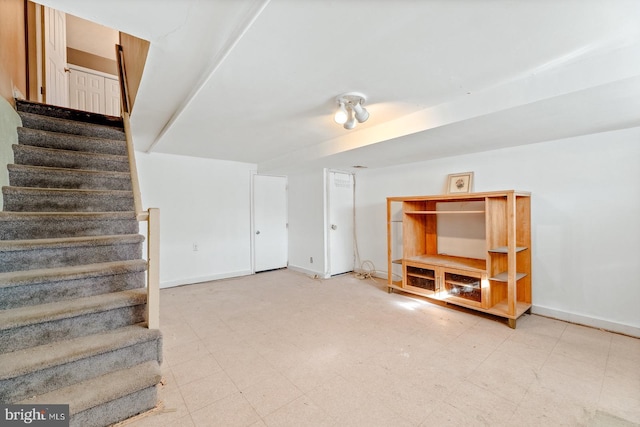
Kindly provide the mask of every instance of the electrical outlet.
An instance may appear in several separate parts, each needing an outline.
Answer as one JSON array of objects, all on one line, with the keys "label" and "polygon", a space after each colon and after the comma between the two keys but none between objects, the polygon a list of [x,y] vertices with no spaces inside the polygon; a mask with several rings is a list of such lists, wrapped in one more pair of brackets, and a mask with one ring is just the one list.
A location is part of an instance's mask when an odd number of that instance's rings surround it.
[{"label": "electrical outlet", "polygon": [[199,249],[198,245],[197,243],[193,243],[193,251],[198,251]]},{"label": "electrical outlet", "polygon": [[308,262],[313,263],[313,257],[310,257],[310,261]]}]

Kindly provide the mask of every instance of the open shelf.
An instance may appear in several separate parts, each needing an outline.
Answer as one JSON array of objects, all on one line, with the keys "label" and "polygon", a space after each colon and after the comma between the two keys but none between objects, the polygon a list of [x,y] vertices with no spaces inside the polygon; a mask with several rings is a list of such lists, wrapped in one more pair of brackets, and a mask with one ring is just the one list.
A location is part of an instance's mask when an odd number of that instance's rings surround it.
[{"label": "open shelf", "polygon": [[508,314],[508,304],[507,300],[503,300],[490,308],[482,311],[495,315],[512,319],[516,319],[526,312],[531,308],[531,304],[525,302],[517,301],[515,305],[515,313],[512,315]]},{"label": "open shelf", "polygon": [[441,214],[483,214],[486,212],[483,210],[453,210],[451,211],[406,211],[405,214],[412,215],[420,215]]},{"label": "open shelf", "polygon": [[[508,272],[502,272],[492,277],[490,277],[490,281],[491,280],[502,282],[508,282]],[[527,273],[516,273],[515,278],[516,282],[517,281],[527,276]]]},{"label": "open shelf", "polygon": [[418,263],[450,268],[457,268],[470,271],[481,272],[486,271],[486,261],[481,259],[461,257],[445,255],[428,255],[417,255],[412,257],[406,258],[406,260],[414,263]]},{"label": "open shelf", "polygon": [[[496,253],[507,254],[508,252],[508,247],[506,246],[502,246],[494,248],[487,250],[492,253]],[[516,247],[514,252],[519,252],[529,249],[526,247]]]}]

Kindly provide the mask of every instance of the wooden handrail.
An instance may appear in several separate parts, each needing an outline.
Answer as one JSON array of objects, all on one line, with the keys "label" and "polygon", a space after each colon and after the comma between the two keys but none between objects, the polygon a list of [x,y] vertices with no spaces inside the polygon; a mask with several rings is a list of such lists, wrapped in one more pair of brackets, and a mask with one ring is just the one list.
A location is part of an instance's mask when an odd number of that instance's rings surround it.
[{"label": "wooden handrail", "polygon": [[126,139],[128,156],[130,169],[131,180],[134,202],[134,207],[138,221],[146,221],[146,217],[147,213],[143,209],[136,163],[135,158],[135,150],[132,139],[129,114],[123,111],[122,115]]},{"label": "wooden handrail", "polygon": [[123,49],[121,45],[115,44],[116,54],[116,58],[120,84],[121,96],[121,105],[123,113],[130,113],[131,111],[130,105],[131,105],[125,66],[124,59]]},{"label": "wooden handrail", "polygon": [[146,321],[148,329],[159,329],[159,243],[160,231],[159,208],[150,208],[146,212],[143,208],[135,157],[135,150],[132,138],[130,122],[130,103],[123,52],[121,45],[116,45],[116,55],[120,80],[122,116],[126,141],[136,219],[140,222],[147,222],[147,292]]}]

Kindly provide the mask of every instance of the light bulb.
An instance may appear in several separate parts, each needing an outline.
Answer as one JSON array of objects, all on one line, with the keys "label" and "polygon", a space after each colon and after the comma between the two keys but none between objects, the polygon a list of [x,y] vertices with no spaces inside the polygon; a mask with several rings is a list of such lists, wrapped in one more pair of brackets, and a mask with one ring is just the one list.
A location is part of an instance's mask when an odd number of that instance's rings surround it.
[{"label": "light bulb", "polygon": [[345,107],[344,101],[343,103],[341,100],[339,109],[336,112],[334,117],[334,121],[339,124],[343,124],[347,121],[348,117],[348,113]]}]

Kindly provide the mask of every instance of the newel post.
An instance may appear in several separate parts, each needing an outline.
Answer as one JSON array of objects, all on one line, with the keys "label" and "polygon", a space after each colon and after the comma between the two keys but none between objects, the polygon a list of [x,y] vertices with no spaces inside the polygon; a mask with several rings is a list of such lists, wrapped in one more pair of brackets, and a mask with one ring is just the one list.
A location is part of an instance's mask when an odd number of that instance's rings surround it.
[{"label": "newel post", "polygon": [[160,252],[159,248],[160,226],[160,210],[157,208],[150,208],[148,211],[148,231],[147,235],[148,243],[148,251],[147,255],[148,263],[148,268],[147,273],[148,277],[147,292],[148,296],[147,303],[147,323],[149,329],[159,329],[160,303],[159,278],[159,258]]}]

